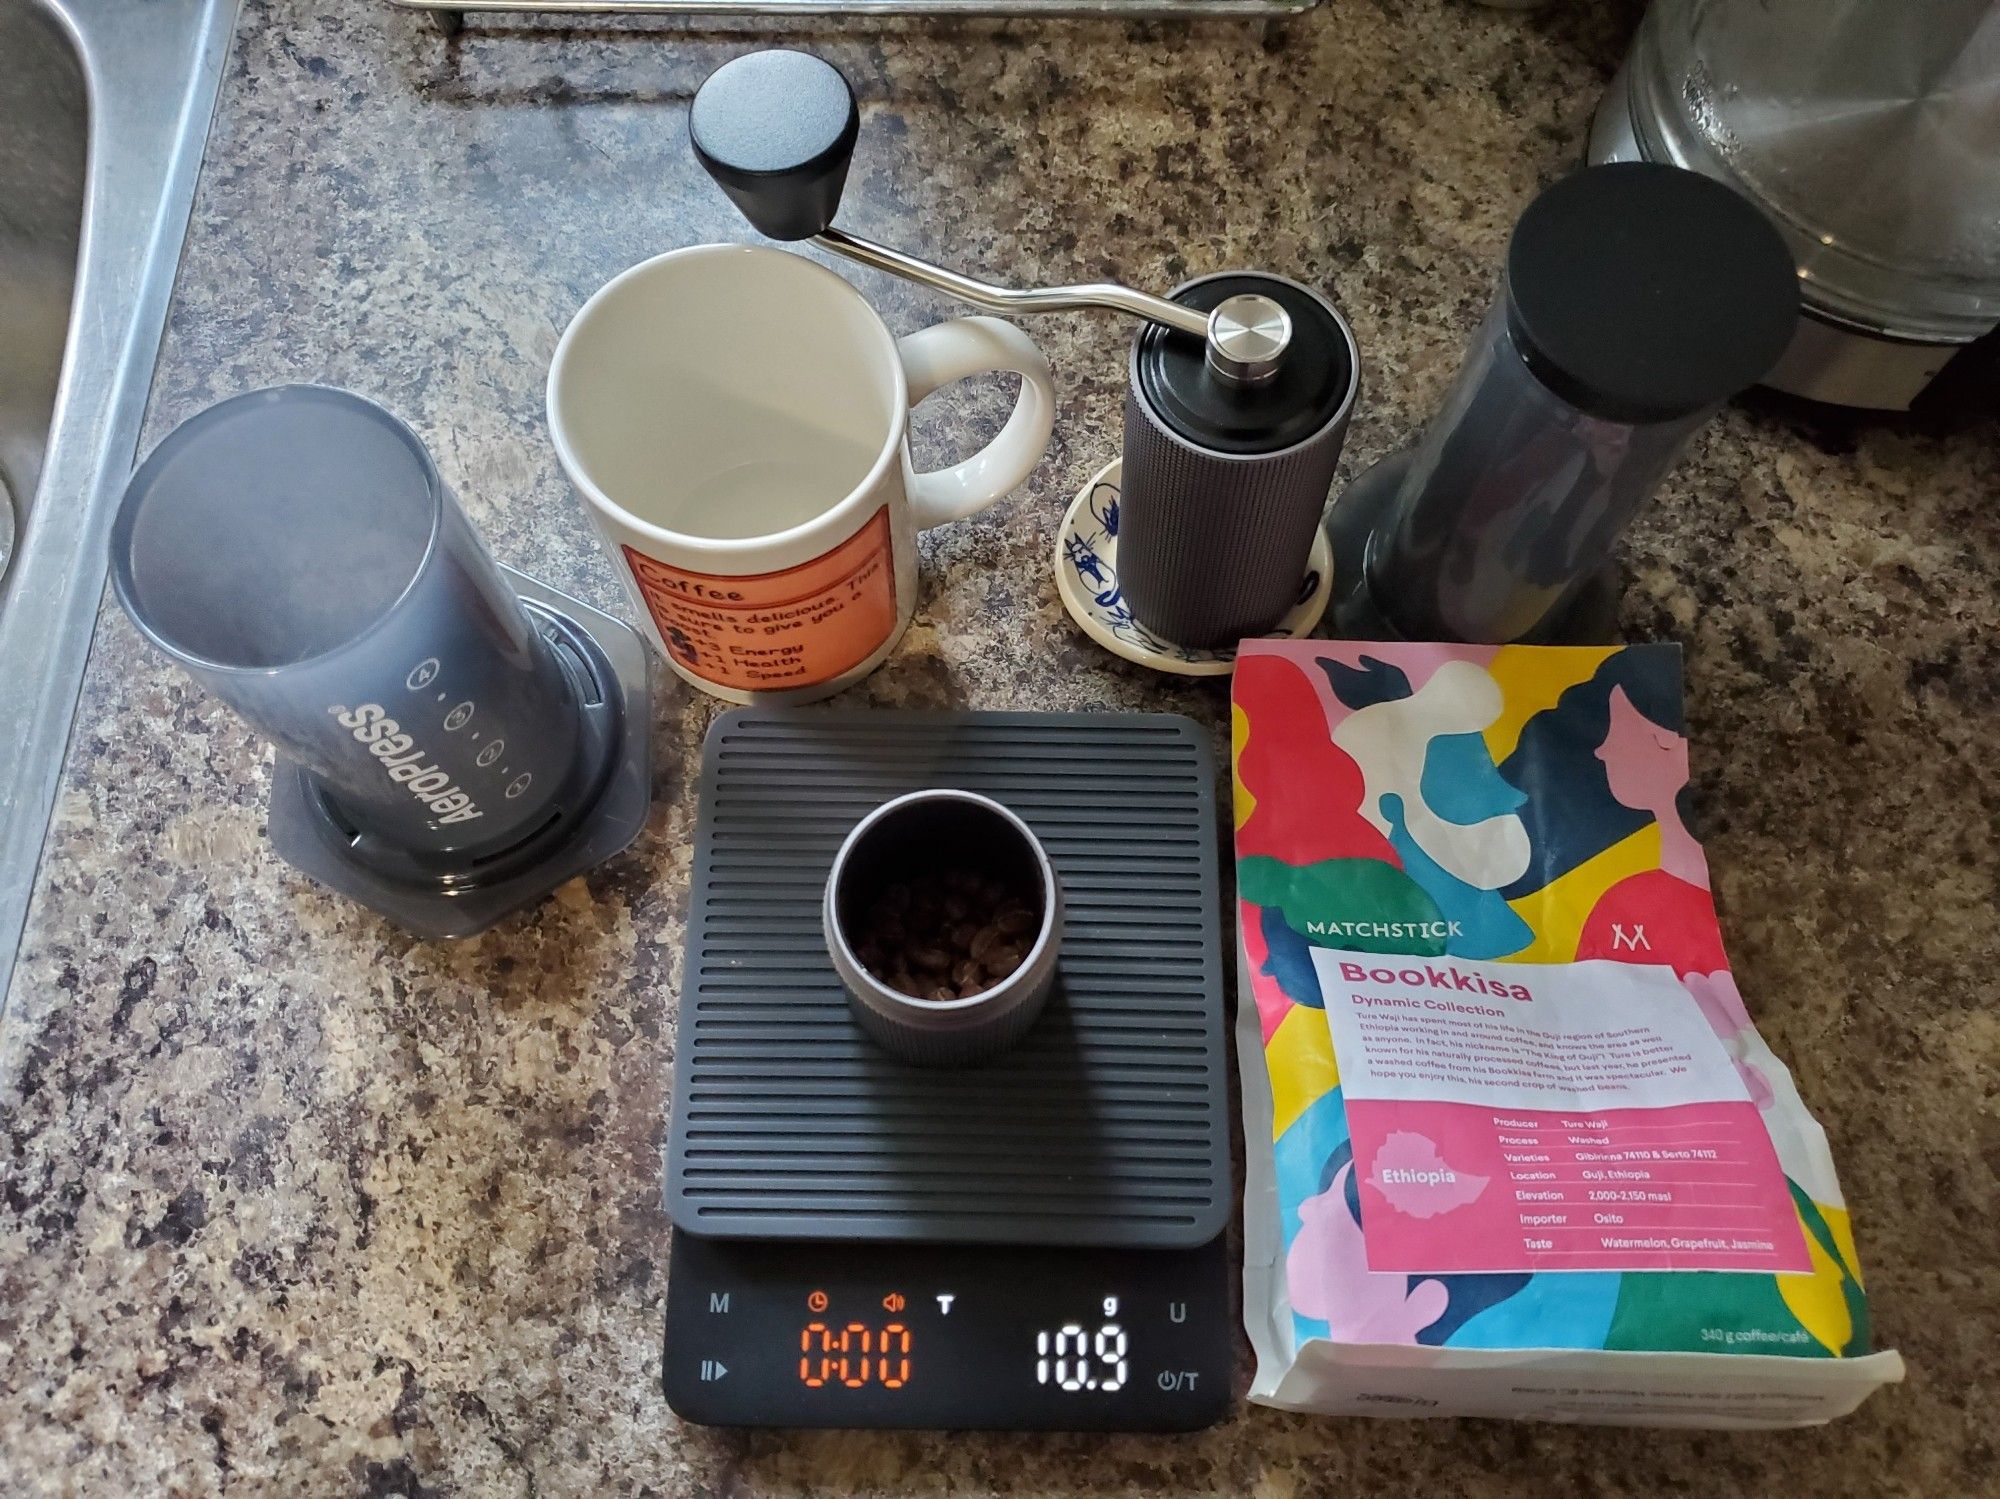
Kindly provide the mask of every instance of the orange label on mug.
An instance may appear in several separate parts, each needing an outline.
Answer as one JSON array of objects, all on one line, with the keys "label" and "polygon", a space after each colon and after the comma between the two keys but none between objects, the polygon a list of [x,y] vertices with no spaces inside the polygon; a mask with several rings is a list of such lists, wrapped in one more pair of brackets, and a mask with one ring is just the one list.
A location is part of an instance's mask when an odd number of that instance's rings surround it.
[{"label": "orange label on mug", "polygon": [[739,577],[695,572],[665,564],[624,545],[622,549],[661,637],[675,660],[689,672],[717,685],[746,690],[773,690],[822,684],[861,663],[890,637],[897,621],[890,514],[885,506],[843,543],[817,558],[781,571]]}]

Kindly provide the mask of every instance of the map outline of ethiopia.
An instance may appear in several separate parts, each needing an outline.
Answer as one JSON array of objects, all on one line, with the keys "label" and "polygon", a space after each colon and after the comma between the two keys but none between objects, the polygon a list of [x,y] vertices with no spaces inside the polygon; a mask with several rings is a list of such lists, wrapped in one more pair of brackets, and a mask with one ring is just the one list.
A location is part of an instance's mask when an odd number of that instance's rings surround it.
[{"label": "map outline of ethiopia", "polygon": [[1397,1213],[1424,1220],[1438,1217],[1478,1201],[1492,1177],[1476,1175],[1451,1166],[1434,1140],[1423,1134],[1406,1129],[1387,1132],[1369,1165],[1366,1180]]}]

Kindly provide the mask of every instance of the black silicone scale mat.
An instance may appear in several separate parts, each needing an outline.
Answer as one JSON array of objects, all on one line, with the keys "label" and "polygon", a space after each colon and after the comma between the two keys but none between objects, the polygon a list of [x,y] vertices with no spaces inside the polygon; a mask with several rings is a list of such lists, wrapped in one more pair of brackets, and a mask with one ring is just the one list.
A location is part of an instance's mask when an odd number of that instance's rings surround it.
[{"label": "black silicone scale mat", "polygon": [[[746,710],[723,714],[706,739],[679,1024],[667,1196],[676,1227],[711,1236],[1178,1247],[1202,1244],[1222,1229],[1229,1210],[1228,1104],[1211,755],[1196,725],[1175,715]],[[854,1023],[820,935],[823,884],[841,839],[874,806],[905,791],[938,786],[976,790],[1007,804],[1037,832],[1061,876],[1066,904],[1059,986],[1028,1036],[1008,1053],[975,1067],[938,1069],[904,1064],[879,1051]]]}]

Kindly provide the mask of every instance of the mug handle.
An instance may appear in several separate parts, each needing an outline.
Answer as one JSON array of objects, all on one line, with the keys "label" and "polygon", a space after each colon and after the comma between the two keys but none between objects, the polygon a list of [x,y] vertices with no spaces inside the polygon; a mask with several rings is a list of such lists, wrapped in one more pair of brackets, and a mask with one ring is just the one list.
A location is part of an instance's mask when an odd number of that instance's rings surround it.
[{"label": "mug handle", "polygon": [[969,517],[1001,499],[1027,480],[1046,452],[1053,430],[1055,394],[1048,361],[1027,335],[1013,325],[989,316],[948,320],[897,340],[913,407],[943,386],[984,372],[1012,372],[1023,382],[1014,410],[996,439],[969,459],[942,469],[913,475],[908,501],[918,530]]}]

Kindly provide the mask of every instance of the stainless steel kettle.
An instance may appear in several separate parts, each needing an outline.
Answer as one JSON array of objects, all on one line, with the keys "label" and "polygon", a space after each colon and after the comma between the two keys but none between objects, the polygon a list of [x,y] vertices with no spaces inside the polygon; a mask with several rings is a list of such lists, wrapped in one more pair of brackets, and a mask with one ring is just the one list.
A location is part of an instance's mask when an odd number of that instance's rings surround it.
[{"label": "stainless steel kettle", "polygon": [[1958,350],[2000,324],[2000,7],[1987,0],[1655,0],[1595,120],[1590,149],[1592,161],[1647,159],[1684,166],[1726,182],[1760,205],[1784,235],[1799,267],[1803,314],[1791,347],[1764,383],[1803,396],[1858,407],[1904,409]]}]

